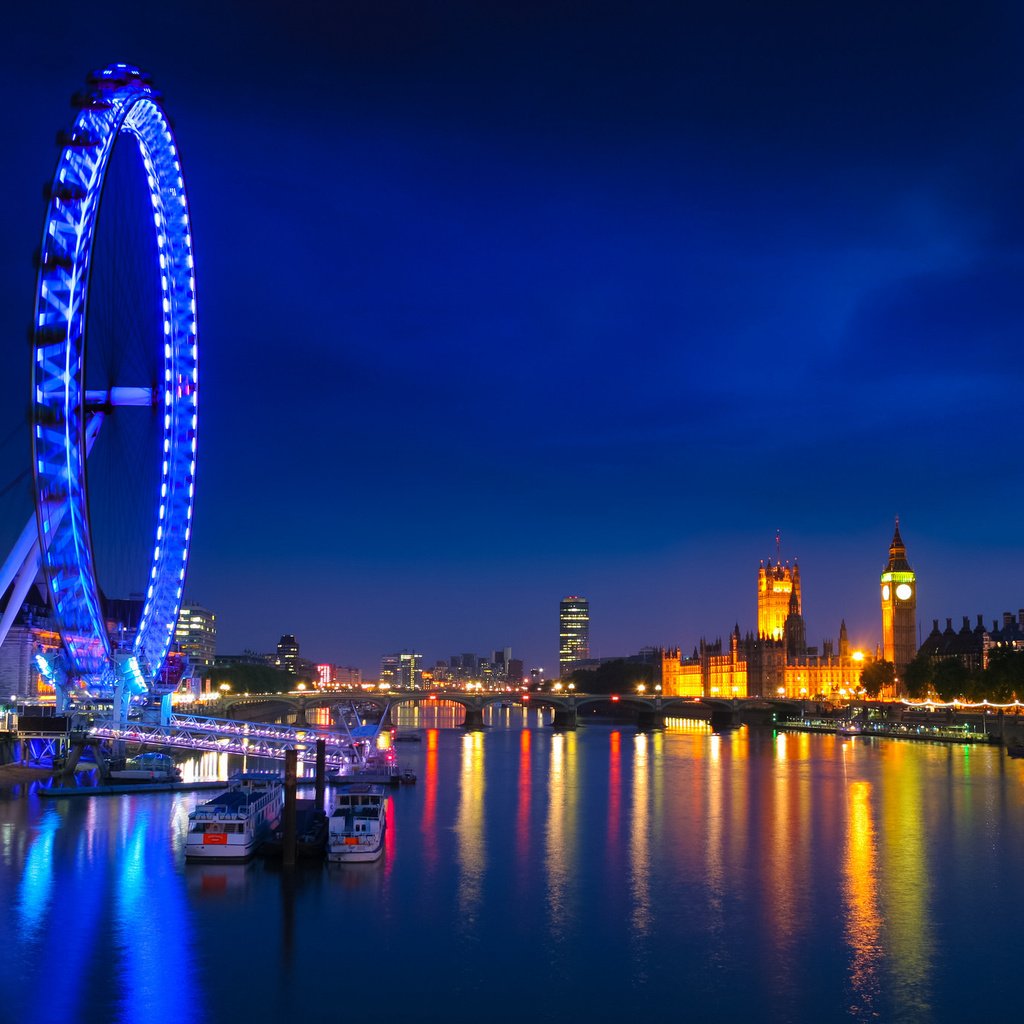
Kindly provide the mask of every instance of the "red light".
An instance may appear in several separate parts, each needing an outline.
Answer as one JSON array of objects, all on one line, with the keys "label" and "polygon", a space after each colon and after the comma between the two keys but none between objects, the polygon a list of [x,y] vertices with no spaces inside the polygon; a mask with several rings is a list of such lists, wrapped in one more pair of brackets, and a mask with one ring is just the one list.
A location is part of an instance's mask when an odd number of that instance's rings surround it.
[{"label": "red light", "polygon": [[524,693],[521,698],[523,702],[529,701],[529,694]]},{"label": "red light", "polygon": [[434,700],[438,699],[436,694],[429,694],[429,699]]},{"label": "red light", "polygon": [[620,698],[619,697],[618,695],[612,695],[610,699],[611,699],[612,702],[618,702]]}]

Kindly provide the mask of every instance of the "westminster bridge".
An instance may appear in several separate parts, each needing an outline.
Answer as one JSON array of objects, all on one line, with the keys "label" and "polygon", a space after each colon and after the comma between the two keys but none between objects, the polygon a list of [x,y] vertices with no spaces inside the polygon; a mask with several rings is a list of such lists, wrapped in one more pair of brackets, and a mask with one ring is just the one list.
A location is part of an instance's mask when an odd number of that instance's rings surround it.
[{"label": "westminster bridge", "polygon": [[724,698],[632,693],[608,694],[533,692],[528,693],[474,692],[438,688],[380,692],[332,691],[291,692],[286,694],[224,694],[206,706],[210,713],[226,718],[245,719],[294,715],[296,725],[308,725],[308,712],[323,708],[339,712],[356,707],[386,727],[391,726],[393,713],[400,705],[456,705],[465,709],[463,727],[470,730],[484,728],[484,711],[496,705],[511,705],[552,711],[552,726],[562,729],[576,729],[580,715],[615,708],[634,713],[640,728],[660,728],[668,717],[709,719],[713,727],[733,727],[749,720],[768,724],[776,718],[814,714],[820,707],[819,702],[781,698]]}]

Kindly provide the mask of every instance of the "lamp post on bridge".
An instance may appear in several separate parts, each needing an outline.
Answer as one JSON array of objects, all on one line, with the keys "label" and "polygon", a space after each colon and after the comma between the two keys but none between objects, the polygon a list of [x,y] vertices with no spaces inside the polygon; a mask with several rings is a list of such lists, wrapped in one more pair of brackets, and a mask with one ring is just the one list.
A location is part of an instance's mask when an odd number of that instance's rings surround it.
[{"label": "lamp post on bridge", "polygon": [[[664,729],[664,718],[661,708],[661,687],[659,683],[655,688],[654,708],[648,710],[645,706],[640,708],[637,725],[639,730]],[[647,688],[645,684],[641,683],[636,686],[638,697],[645,698]]]},{"label": "lamp post on bridge", "polygon": [[[575,730],[577,726],[577,719],[575,695],[575,684],[571,682],[564,687],[568,694],[568,701],[567,706],[555,707],[552,724],[553,728],[560,730]],[[554,689],[556,693],[561,694],[564,685],[560,682],[555,684]]]}]

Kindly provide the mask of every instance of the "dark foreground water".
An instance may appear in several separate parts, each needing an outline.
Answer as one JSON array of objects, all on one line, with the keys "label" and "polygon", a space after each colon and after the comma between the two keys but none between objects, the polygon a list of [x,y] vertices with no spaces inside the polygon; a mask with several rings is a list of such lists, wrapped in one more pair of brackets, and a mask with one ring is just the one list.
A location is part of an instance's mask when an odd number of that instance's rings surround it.
[{"label": "dark foreground water", "polygon": [[[1018,1019],[1024,1002],[1024,763],[1008,760],[1001,750],[742,730],[719,738],[695,723],[644,736],[627,727],[589,725],[574,734],[556,734],[519,710],[497,712],[492,729],[471,735],[415,718],[424,742],[398,747],[420,782],[392,792],[386,855],[375,865],[320,866],[286,873],[258,861],[243,867],[183,864],[186,817],[201,793],[46,800],[27,790],[0,792],[0,1022],[181,1024],[205,1022],[466,1021],[957,1021]],[[211,756],[192,770],[212,774],[228,767]]]}]

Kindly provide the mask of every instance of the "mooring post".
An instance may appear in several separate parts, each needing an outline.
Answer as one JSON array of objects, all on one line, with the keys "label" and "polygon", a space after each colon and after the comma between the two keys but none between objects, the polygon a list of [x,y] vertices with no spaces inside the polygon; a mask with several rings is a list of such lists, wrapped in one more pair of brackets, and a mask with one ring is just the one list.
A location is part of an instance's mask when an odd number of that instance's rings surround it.
[{"label": "mooring post", "polygon": [[324,810],[326,763],[326,740],[321,738],[316,740],[315,794],[315,805],[318,810]]},{"label": "mooring post", "polygon": [[297,779],[297,751],[292,747],[285,752],[285,796],[282,827],[283,827],[283,846],[282,853],[284,866],[294,866],[296,858],[296,801]]}]

